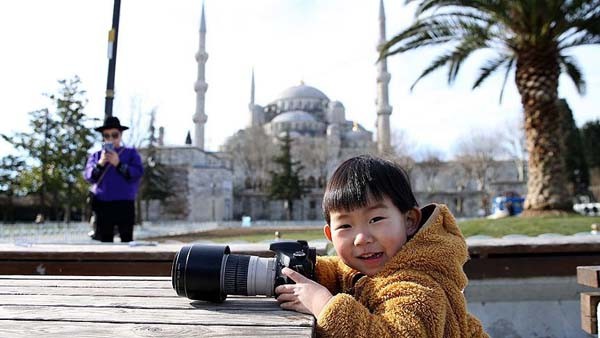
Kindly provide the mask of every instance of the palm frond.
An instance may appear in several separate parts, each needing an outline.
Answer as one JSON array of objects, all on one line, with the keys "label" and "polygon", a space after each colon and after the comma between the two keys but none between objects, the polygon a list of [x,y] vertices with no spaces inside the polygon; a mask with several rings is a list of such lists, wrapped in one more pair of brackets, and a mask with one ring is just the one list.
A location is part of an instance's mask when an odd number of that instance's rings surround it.
[{"label": "palm frond", "polygon": [[595,35],[600,35],[600,12],[592,16],[584,19],[580,18],[565,22],[565,26],[561,32],[561,40],[564,40],[573,35],[583,32]]},{"label": "palm frond", "polygon": [[474,19],[454,17],[448,17],[440,20],[427,18],[423,20],[419,20],[409,27],[396,35],[382,46],[380,53],[380,59],[389,56],[426,46],[432,45],[443,44],[453,40],[458,41],[462,40],[464,36],[473,35],[473,32],[487,30],[482,27],[487,25]]},{"label": "palm frond", "polygon": [[421,74],[414,82],[411,86],[410,88],[411,92],[413,89],[420,80],[435,70],[443,66],[452,59],[453,55],[453,53],[449,53],[442,55],[435,59],[434,60]]},{"label": "palm frond", "polygon": [[593,34],[587,33],[574,38],[559,41],[559,50],[564,50],[573,47],[581,46],[585,45],[600,44],[600,35]]},{"label": "palm frond", "polygon": [[600,10],[600,0],[572,0],[570,1],[564,1],[562,9],[565,15],[565,20],[569,21],[581,19],[586,19],[597,15]]},{"label": "palm frond", "polygon": [[492,60],[488,60],[485,65],[480,68],[480,72],[478,77],[472,87],[472,89],[478,88],[483,82],[485,80],[503,64],[509,60],[508,55],[502,54],[497,58]]},{"label": "palm frond", "polygon": [[499,103],[502,103],[504,91],[505,90],[507,81],[511,71],[516,61],[514,57],[511,57],[508,62],[505,69],[506,69],[505,74],[501,88],[500,94],[499,97]]},{"label": "palm frond", "polygon": [[584,95],[586,91],[586,83],[583,77],[583,74],[579,66],[574,58],[570,56],[560,55],[559,59],[560,61],[561,70],[566,73],[573,82],[577,90],[580,95]]}]

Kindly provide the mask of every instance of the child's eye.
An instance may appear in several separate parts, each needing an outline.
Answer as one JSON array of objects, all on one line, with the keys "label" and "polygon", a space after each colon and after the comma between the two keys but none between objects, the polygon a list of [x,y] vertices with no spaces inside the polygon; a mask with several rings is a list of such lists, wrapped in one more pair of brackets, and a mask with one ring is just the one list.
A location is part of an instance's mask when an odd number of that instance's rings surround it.
[{"label": "child's eye", "polygon": [[343,224],[336,226],[335,230],[336,228],[336,230],[341,229],[345,229],[350,228],[352,227],[348,224]]},{"label": "child's eye", "polygon": [[384,219],[384,217],[376,217],[372,218],[369,222],[369,224],[371,224],[379,221]]}]

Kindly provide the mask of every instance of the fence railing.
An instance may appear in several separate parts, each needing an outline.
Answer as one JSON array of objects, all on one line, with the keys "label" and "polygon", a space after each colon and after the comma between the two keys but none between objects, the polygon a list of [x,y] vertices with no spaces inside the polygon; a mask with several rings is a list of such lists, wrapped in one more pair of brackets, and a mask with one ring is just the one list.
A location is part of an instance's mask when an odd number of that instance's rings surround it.
[{"label": "fence railing", "polygon": [[0,243],[15,243],[21,245],[27,245],[37,243],[63,243],[86,242],[92,241],[87,233],[91,230],[89,223],[75,222],[66,223],[52,222],[39,223],[41,224],[32,223],[0,224]]},{"label": "fence railing", "polygon": [[[45,222],[40,224],[30,223],[4,224],[0,223],[0,243],[15,243],[19,245],[28,245],[38,243],[88,243],[93,242],[88,234],[91,229],[90,223],[84,222],[72,222],[68,223],[60,222]],[[134,232],[134,238],[139,239],[143,239],[155,237],[179,235],[211,230],[219,228],[234,227],[243,227],[242,221],[196,222],[174,221],[165,221],[155,223],[145,222],[141,225],[136,226]],[[252,221],[248,227],[317,227],[322,225],[322,222],[316,221]]]}]

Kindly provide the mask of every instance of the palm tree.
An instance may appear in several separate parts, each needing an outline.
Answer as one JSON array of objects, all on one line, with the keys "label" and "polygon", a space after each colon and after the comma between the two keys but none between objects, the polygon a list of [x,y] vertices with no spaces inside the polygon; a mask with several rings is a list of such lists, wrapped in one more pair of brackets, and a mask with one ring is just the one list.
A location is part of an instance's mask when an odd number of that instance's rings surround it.
[{"label": "palm tree", "polygon": [[557,104],[559,75],[564,72],[571,78],[580,94],[585,94],[585,83],[582,72],[573,57],[564,53],[567,49],[577,46],[596,44],[600,43],[600,0],[420,0],[416,12],[416,20],[412,25],[381,46],[381,58],[427,46],[438,45],[450,45],[451,49],[438,57],[423,71],[411,88],[423,77],[444,66],[448,67],[448,84],[453,83],[463,62],[476,50],[491,49],[496,54],[482,66],[472,89],[476,88],[495,71],[504,70],[504,81],[500,94],[500,101],[510,72],[516,67],[515,81],[520,94],[524,113],[528,154],[528,194],[524,205],[529,215],[552,210],[570,210],[571,202],[566,188],[567,180],[565,168],[560,130],[561,121]]}]

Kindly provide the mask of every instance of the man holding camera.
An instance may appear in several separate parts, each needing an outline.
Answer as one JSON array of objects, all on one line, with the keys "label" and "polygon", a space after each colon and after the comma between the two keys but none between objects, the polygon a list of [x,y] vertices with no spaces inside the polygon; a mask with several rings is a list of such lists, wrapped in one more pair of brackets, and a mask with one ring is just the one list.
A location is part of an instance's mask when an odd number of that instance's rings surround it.
[{"label": "man holding camera", "polygon": [[94,239],[104,242],[114,242],[114,227],[118,227],[121,242],[129,242],[133,240],[133,228],[135,221],[135,202],[140,180],[143,174],[143,168],[140,155],[134,147],[125,147],[122,143],[122,132],[129,128],[121,125],[119,119],[111,116],[106,118],[102,126],[94,129],[101,133],[104,141],[102,149],[89,156],[84,174],[85,179],[92,184],[90,191],[92,210],[95,214],[96,228]]}]

